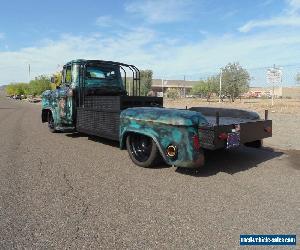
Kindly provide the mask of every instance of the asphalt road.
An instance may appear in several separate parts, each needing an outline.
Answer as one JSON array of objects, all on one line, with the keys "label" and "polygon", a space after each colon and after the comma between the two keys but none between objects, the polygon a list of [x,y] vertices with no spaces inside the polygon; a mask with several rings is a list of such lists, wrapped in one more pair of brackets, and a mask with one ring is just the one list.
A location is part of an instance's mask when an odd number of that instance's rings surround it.
[{"label": "asphalt road", "polygon": [[10,100],[0,95],[0,249],[24,248],[37,249],[60,249],[64,248],[79,249],[88,248],[121,249],[125,248],[136,249],[232,249],[239,248],[239,234],[297,234],[299,239],[300,211],[299,183],[300,169],[300,151],[291,151],[283,152],[266,148],[258,150],[243,147],[229,152],[217,152],[208,156],[206,166],[199,171],[190,171],[163,166],[153,169],[146,169],[135,166],[130,160],[126,151],[120,151],[117,144],[109,141],[87,137],[79,134],[49,133],[46,125],[40,122],[40,105]]}]

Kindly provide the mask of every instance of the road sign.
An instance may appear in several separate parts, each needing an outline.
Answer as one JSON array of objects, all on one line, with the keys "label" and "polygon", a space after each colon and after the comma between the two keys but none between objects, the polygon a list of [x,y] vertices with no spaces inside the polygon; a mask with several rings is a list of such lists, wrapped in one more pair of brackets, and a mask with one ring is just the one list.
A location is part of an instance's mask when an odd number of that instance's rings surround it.
[{"label": "road sign", "polygon": [[276,67],[272,68],[269,68],[266,73],[267,84],[268,83],[272,85],[279,85],[281,83],[282,75],[282,70],[279,68],[275,68]]},{"label": "road sign", "polygon": [[156,95],[157,93],[157,97],[163,97],[163,92],[157,92]]},{"label": "road sign", "polygon": [[282,69],[280,68],[276,68],[274,64],[274,67],[272,68],[267,69],[266,75],[267,83],[271,84],[272,86],[272,107],[274,104],[274,87],[275,85],[279,85],[282,81]]}]

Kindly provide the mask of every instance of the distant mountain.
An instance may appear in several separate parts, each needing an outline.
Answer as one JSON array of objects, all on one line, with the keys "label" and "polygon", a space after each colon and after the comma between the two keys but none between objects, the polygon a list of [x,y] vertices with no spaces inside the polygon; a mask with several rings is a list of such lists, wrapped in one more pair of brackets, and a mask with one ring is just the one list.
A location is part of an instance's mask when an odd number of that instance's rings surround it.
[{"label": "distant mountain", "polygon": [[1,85],[0,83],[0,90],[4,90],[7,85]]}]

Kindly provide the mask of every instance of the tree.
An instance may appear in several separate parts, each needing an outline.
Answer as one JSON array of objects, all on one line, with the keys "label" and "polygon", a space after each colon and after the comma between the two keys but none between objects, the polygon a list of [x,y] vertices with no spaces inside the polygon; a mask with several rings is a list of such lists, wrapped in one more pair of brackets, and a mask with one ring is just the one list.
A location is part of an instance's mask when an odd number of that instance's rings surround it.
[{"label": "tree", "polygon": [[299,84],[300,84],[300,71],[298,74],[297,72],[296,79],[296,83]]},{"label": "tree", "polygon": [[51,89],[51,85],[50,78],[44,75],[41,75],[35,78],[35,79],[30,81],[29,84],[29,92],[33,95],[40,95],[46,90]]},{"label": "tree", "polygon": [[27,83],[19,83],[17,84],[16,85],[16,94],[19,95],[27,95],[29,94],[29,90],[28,85]]},{"label": "tree", "polygon": [[169,98],[174,99],[179,98],[179,92],[178,90],[174,88],[171,88],[166,91],[166,96]]},{"label": "tree", "polygon": [[7,85],[5,89],[7,94],[10,95],[28,95],[29,93],[29,88],[27,83],[15,83]]},{"label": "tree", "polygon": [[151,89],[152,83],[153,71],[151,70],[142,70],[140,71],[141,87],[141,95],[142,95],[146,96]]},{"label": "tree", "polygon": [[7,85],[5,89],[7,94],[10,95],[30,95],[28,94],[35,95],[40,95],[46,90],[51,89],[51,85],[50,78],[44,75],[41,75],[32,80],[28,83],[14,83]]},{"label": "tree", "polygon": [[199,82],[192,87],[191,93],[195,95],[199,95],[201,96],[206,95],[207,90],[206,85],[206,84],[205,80],[200,80]]},{"label": "tree", "polygon": [[54,73],[52,76],[54,80],[54,83],[51,83],[51,87],[52,89],[56,89],[56,87],[60,86],[62,81],[62,74],[59,70],[58,72]]},{"label": "tree", "polygon": [[239,64],[240,63],[228,63],[222,71],[222,93],[226,95],[232,102],[243,93],[247,92],[249,88],[250,76],[246,69],[242,68]]},{"label": "tree", "polygon": [[209,100],[214,93],[218,93],[219,80],[217,76],[213,76],[208,78],[205,80],[198,81],[200,82],[192,87],[192,94],[199,95],[206,97],[207,101],[209,101]]},{"label": "tree", "polygon": [[15,84],[10,84],[5,87],[5,90],[8,96],[9,94],[11,96],[16,94],[16,89]]}]

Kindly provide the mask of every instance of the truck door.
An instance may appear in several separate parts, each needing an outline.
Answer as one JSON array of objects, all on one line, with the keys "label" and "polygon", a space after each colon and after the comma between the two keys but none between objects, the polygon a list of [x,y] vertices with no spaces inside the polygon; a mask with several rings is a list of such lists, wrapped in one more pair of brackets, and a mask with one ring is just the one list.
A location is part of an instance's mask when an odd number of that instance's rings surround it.
[{"label": "truck door", "polygon": [[62,77],[62,84],[63,82],[61,89],[58,91],[60,92],[58,102],[58,106],[59,116],[62,124],[67,125],[73,125],[73,94],[71,85],[72,85],[72,65],[68,65],[64,67]]},{"label": "truck door", "polygon": [[[97,64],[99,65],[88,65],[83,67],[82,74],[79,85],[77,114],[76,125],[76,131],[84,133],[104,137],[109,139],[118,140],[119,138],[119,127],[120,111],[118,103],[120,103],[120,96],[113,93],[113,91],[117,91],[117,84],[120,84],[115,80],[115,76],[110,71],[108,66],[104,66]],[[111,107],[115,108],[113,111]]]}]

